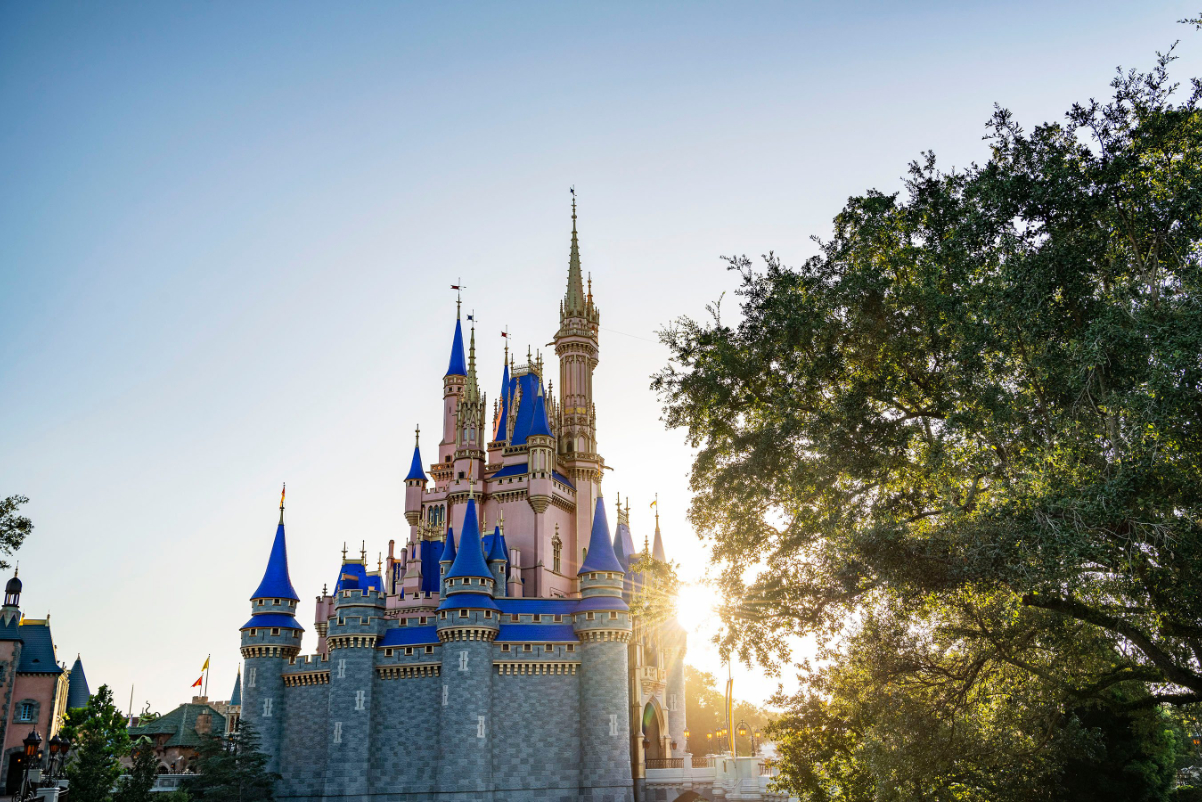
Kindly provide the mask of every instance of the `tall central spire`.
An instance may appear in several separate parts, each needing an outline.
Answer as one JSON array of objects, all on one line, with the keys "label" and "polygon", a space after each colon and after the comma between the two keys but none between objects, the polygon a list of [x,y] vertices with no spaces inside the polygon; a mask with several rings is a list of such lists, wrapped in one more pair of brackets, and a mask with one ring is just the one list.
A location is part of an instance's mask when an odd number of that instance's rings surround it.
[{"label": "tall central spire", "polygon": [[575,193],[573,187],[572,196],[572,226],[568,281],[564,304],[564,315],[569,317],[582,315],[585,307],[585,298],[576,223],[577,218]]}]

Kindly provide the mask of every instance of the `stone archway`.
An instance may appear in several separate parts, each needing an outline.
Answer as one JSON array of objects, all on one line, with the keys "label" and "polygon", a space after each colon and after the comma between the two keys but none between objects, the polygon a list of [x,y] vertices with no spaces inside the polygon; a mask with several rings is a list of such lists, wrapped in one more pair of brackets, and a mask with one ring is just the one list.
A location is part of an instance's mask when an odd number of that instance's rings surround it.
[{"label": "stone archway", "polygon": [[642,717],[642,736],[644,740],[644,757],[647,762],[664,758],[662,742],[661,716],[653,700],[645,706]]}]

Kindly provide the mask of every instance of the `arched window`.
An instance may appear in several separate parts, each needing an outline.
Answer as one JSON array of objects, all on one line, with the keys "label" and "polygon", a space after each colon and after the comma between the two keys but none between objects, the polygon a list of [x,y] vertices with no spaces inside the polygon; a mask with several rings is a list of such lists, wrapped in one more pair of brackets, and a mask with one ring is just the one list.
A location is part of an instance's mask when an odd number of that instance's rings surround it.
[{"label": "arched window", "polygon": [[552,540],[553,558],[553,569],[555,573],[562,573],[562,541],[557,531]]}]

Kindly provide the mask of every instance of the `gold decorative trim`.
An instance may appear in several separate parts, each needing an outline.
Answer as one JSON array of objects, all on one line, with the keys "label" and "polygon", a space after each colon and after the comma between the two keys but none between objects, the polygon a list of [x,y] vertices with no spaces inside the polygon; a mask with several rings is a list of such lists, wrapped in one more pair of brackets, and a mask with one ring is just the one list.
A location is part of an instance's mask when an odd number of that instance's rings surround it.
[{"label": "gold decorative trim", "polygon": [[493,662],[498,671],[498,675],[505,676],[532,675],[575,675],[580,664],[576,662],[526,661],[515,661],[511,662]]},{"label": "gold decorative trim", "polygon": [[299,654],[300,646],[253,645],[241,647],[241,654],[245,659],[278,657],[283,658],[294,657]]},{"label": "gold decorative trim", "polygon": [[424,663],[406,665],[380,666],[376,668],[379,678],[385,680],[430,677],[440,677],[441,667],[440,663]]},{"label": "gold decorative trim", "polygon": [[373,648],[378,638],[376,635],[336,635],[328,637],[327,641],[328,649],[332,650],[343,648]]},{"label": "gold decorative trim", "polygon": [[284,685],[288,687],[319,685],[329,684],[330,678],[330,671],[323,671],[309,672],[294,674],[287,674],[283,675]]},{"label": "gold decorative trim", "polygon": [[460,627],[448,627],[437,630],[441,642],[456,641],[477,641],[492,642],[495,638],[497,633],[496,629]]}]

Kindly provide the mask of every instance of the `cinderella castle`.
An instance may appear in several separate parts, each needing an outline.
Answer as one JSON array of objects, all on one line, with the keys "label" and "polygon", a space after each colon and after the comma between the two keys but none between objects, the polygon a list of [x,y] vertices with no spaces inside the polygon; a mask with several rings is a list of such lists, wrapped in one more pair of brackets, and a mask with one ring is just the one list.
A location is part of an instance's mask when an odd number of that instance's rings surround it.
[{"label": "cinderella castle", "polygon": [[[582,277],[574,200],[568,277],[553,344],[560,363],[557,384],[545,375],[541,356],[514,365],[507,352],[492,406],[479,386],[473,322],[465,354],[463,326],[457,314],[443,387],[442,431],[436,459],[427,465],[417,443],[404,488],[408,536],[370,571],[366,559],[343,558],[333,590],[317,597],[316,654],[300,656],[304,628],[295,617],[299,597],[289,579],[283,509],[262,582],[251,596],[252,615],[240,630],[244,672],[242,720],[257,731],[271,768],[282,776],[276,796],[290,800],[386,800],[631,802],[646,799],[677,799],[677,792],[648,786],[647,771],[682,765],[685,756],[684,633],[675,621],[644,622],[630,613],[634,595],[652,591],[650,574],[631,570],[637,554],[627,511],[616,505],[617,528],[612,532],[601,485],[605,464],[598,445],[592,378],[599,359],[599,309]],[[665,560],[657,515],[653,546],[644,537],[643,556]]]}]

